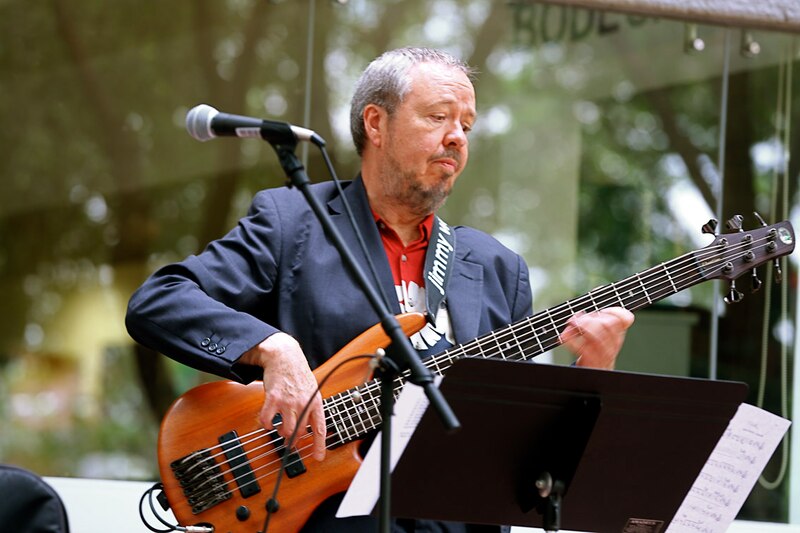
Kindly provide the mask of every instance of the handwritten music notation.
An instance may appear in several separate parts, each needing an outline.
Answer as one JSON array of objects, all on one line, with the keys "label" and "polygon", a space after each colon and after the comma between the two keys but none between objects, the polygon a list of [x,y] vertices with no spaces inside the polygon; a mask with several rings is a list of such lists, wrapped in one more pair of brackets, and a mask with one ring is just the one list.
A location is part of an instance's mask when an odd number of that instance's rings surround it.
[{"label": "handwritten music notation", "polygon": [[790,421],[748,404],[741,404],[694,483],[665,533],[718,533],[726,531],[735,518],[780,441],[788,429]]}]

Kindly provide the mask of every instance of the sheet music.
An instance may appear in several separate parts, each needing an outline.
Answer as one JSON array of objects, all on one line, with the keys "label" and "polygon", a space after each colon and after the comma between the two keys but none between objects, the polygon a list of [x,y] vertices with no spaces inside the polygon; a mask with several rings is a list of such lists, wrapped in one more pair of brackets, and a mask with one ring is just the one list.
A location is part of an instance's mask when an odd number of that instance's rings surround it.
[{"label": "sheet music", "polygon": [[[336,514],[338,518],[353,516],[362,516],[371,514],[380,496],[380,469],[382,432],[376,436],[350,486]],[[390,464],[393,471],[419,423],[429,403],[424,391],[421,387],[408,383],[403,388],[396,402],[392,419],[391,459]],[[434,383],[438,388],[443,376],[434,376]]]},{"label": "sheet music", "polygon": [[790,421],[756,407],[743,403],[739,407],[731,422],[713,451],[668,528],[666,533],[716,533],[726,531],[733,521],[789,426]]}]

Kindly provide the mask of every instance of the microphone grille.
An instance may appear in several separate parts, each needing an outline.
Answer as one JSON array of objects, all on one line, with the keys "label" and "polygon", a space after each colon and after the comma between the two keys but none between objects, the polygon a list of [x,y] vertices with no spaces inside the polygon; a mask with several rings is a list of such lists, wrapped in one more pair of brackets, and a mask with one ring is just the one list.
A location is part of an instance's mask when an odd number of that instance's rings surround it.
[{"label": "microphone grille", "polygon": [[216,137],[211,127],[211,120],[219,113],[217,109],[205,104],[200,104],[189,110],[186,116],[186,128],[189,134],[194,138],[202,142],[207,141]]}]

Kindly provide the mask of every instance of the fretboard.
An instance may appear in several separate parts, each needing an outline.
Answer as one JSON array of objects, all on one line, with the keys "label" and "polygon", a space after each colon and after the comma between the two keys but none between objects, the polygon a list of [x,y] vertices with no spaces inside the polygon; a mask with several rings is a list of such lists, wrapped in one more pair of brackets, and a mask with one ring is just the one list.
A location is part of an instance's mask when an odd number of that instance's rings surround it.
[{"label": "fretboard", "polygon": [[[746,236],[741,238],[741,243],[733,244],[720,236],[713,245],[691,252],[638,273],[620,281],[596,288],[583,295],[510,324],[426,359],[423,363],[433,372],[442,376],[459,358],[475,357],[520,361],[529,360],[562,344],[561,334],[572,316],[580,312],[589,313],[612,307],[622,307],[632,311],[638,310],[706,280],[730,274],[732,262],[741,262],[750,269],[764,260],[753,262],[752,253],[775,253],[775,229],[766,237],[755,239]],[[380,425],[380,380],[373,379],[357,387],[326,398],[324,405],[329,432],[328,446],[335,446],[361,438]],[[409,375],[405,373],[395,380],[394,389],[396,398]]]}]

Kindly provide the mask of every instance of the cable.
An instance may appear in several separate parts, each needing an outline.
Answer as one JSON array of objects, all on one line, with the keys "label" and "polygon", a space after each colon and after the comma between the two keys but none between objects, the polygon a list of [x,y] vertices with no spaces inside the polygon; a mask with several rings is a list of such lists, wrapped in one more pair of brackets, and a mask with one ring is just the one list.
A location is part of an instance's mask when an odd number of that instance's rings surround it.
[{"label": "cable", "polygon": [[[725,181],[725,152],[726,146],[725,139],[727,128],[727,116],[729,89],[731,43],[731,29],[725,29],[724,57],[722,79],[720,111],[721,115],[718,146],[718,172],[719,180],[715,213],[717,220],[722,220],[723,196]],[[712,310],[709,355],[709,378],[715,381],[718,377],[719,340],[718,342],[720,313],[718,298],[720,281],[713,281],[714,297],[712,301]]]},{"label": "cable", "polygon": [[[163,490],[163,485],[160,483],[156,483],[144,492],[139,502],[139,513],[142,523],[151,531],[157,533],[168,533],[173,531],[177,531],[180,526],[171,524],[167,522],[158,515],[153,504],[153,492],[156,490]],[[150,525],[144,515],[143,508],[144,499],[149,496],[149,503],[151,511],[157,520],[158,519],[168,529],[158,529]]]},{"label": "cable", "polygon": [[[771,209],[773,214],[778,211],[777,202],[779,183],[779,177],[783,176],[782,187],[782,216],[788,215],[788,190],[789,170],[788,166],[789,156],[788,152],[791,124],[791,107],[792,55],[793,44],[779,68],[778,93],[776,131],[776,144],[782,148],[782,168],[780,172],[774,166],[771,202]],[[765,313],[763,323],[761,349],[761,360],[757,406],[763,406],[766,382],[770,313],[770,291],[768,291],[765,300]],[[781,337],[780,370],[780,390],[781,416],[788,419],[788,347],[785,339]],[[778,473],[774,481],[767,480],[762,473],[758,479],[760,485],[768,490],[774,490],[782,484],[788,467],[790,439],[788,431],[781,440],[781,461]],[[788,312],[788,282],[781,285],[780,322],[785,325]],[[788,262],[782,257],[782,270],[786,273],[785,277],[789,279],[787,270]],[[767,270],[767,282],[771,283],[772,271]],[[783,122],[783,139],[781,140],[781,122]]]},{"label": "cable", "polygon": [[[186,533],[214,533],[214,526],[193,525],[195,526],[183,526],[169,523],[160,516],[156,510],[153,501],[153,492],[156,490],[161,490],[163,494],[163,483],[156,483],[145,491],[139,501],[139,513],[142,523],[151,531],[155,533],[169,533],[174,531],[178,531]],[[158,529],[149,524],[143,513],[143,505],[145,497],[149,497],[149,506],[154,517],[160,522],[168,529]]]}]

